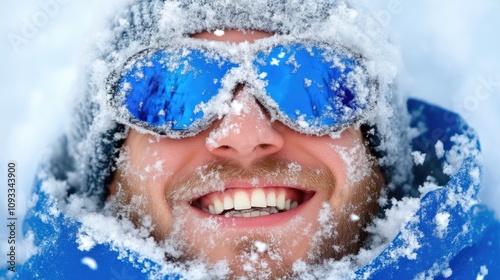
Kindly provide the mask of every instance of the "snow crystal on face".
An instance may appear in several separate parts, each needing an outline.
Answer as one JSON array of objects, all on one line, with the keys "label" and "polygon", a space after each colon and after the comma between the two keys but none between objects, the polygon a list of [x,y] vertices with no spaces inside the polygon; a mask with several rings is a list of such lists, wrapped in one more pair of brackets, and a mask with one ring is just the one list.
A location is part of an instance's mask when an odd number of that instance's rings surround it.
[{"label": "snow crystal on face", "polygon": [[246,108],[243,103],[237,100],[233,100],[231,103],[230,107],[231,109],[231,114],[234,115],[241,115],[245,108]]},{"label": "snow crystal on face", "polygon": [[366,154],[366,150],[365,146],[361,143],[357,142],[351,147],[343,147],[333,144],[330,145],[340,156],[342,160],[346,166],[346,173],[348,180],[350,184],[354,185],[371,175],[373,162],[370,156]]},{"label": "snow crystal on face", "polygon": [[288,170],[292,173],[296,172],[300,172],[302,170],[302,166],[296,163],[293,162],[288,164]]},{"label": "snow crystal on face", "polygon": [[360,217],[359,216],[355,214],[351,214],[350,217],[351,221],[356,222],[360,220]]},{"label": "snow crystal on face", "polygon": [[[332,209],[330,204],[324,201],[321,206],[320,212],[317,217],[317,220],[319,224],[319,229],[312,235],[311,240],[311,247],[315,249],[310,251],[308,257],[312,259],[316,258],[316,254],[318,254],[320,250],[318,246],[322,245],[322,242],[324,239],[326,237],[337,234],[336,231],[336,227],[338,223],[334,218],[335,214]],[[343,246],[341,244],[337,246]]]},{"label": "snow crystal on face", "polygon": [[98,268],[97,261],[96,263],[95,259],[88,257],[84,257],[83,259],[82,257],[81,263],[87,266],[92,270],[97,270]]},{"label": "snow crystal on face", "polygon": [[318,216],[318,219],[319,223],[324,225],[325,224],[329,221],[330,221],[332,216],[334,215],[329,204],[325,202],[326,203],[323,203],[321,210]]},{"label": "snow crystal on face", "polygon": [[240,134],[240,130],[241,126],[237,123],[231,123],[230,125],[222,126],[224,127],[219,127],[219,129],[210,131],[209,135],[206,139],[206,143],[208,147],[214,147],[212,148],[218,147],[218,145],[219,141],[225,137],[226,137],[231,134]]}]

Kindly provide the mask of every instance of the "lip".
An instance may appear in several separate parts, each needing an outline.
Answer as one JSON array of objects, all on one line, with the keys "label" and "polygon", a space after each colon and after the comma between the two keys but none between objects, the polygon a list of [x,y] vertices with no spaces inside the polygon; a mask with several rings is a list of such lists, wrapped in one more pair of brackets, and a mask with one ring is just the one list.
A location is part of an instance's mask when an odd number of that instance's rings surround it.
[{"label": "lip", "polygon": [[218,194],[226,194],[236,190],[243,191],[250,189],[260,189],[265,190],[282,189],[286,189],[290,192],[299,192],[303,195],[300,200],[300,204],[294,208],[286,211],[264,216],[252,217],[237,217],[218,214],[213,214],[203,211],[199,205],[195,206],[193,203],[206,196],[212,195],[215,193],[209,193],[192,200],[188,204],[189,211],[192,211],[192,217],[203,220],[204,219],[216,219],[221,227],[235,229],[244,229],[281,226],[292,221],[295,218],[299,216],[303,213],[310,212],[306,209],[310,208],[314,205],[318,205],[321,199],[316,191],[299,186],[287,186],[272,184],[253,184],[249,182],[228,182],[225,187],[224,192],[218,192]]}]

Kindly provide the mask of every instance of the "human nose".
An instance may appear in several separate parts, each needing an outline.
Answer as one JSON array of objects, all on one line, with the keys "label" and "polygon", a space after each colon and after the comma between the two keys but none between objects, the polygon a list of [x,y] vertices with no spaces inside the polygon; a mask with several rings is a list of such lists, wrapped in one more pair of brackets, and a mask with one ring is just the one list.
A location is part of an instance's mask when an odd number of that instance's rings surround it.
[{"label": "human nose", "polygon": [[207,149],[216,156],[239,161],[243,165],[248,165],[256,160],[276,153],[282,149],[284,144],[283,136],[277,131],[273,127],[268,117],[252,95],[240,86],[236,91],[234,100],[231,105],[231,112],[225,116],[222,120],[210,133],[206,141]]}]

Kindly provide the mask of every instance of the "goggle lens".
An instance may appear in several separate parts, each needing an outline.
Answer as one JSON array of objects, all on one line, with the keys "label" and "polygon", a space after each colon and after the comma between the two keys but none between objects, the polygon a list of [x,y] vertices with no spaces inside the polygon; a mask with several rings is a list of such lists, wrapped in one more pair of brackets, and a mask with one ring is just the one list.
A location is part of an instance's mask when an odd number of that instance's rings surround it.
[{"label": "goggle lens", "polygon": [[[263,86],[263,90],[256,92],[255,96],[269,111],[272,117],[281,121],[293,129],[303,133],[322,135],[344,127],[353,122],[368,105],[366,98],[359,98],[359,91],[366,89],[367,79],[358,75],[360,67],[355,59],[331,50],[294,44],[289,46],[279,46],[258,53],[253,60],[253,70]],[[112,100],[114,107],[118,108],[120,119],[126,123],[170,137],[178,137],[194,135],[208,126],[215,116],[207,115],[201,107],[219,94],[222,88],[223,80],[231,70],[242,66],[221,55],[204,50],[183,48],[174,50],[146,51],[131,58],[131,62],[115,84]]]},{"label": "goggle lens", "polygon": [[357,65],[355,61],[334,52],[328,53],[315,47],[307,48],[297,45],[289,47],[280,46],[272,49],[271,53],[262,53],[257,56],[256,63],[259,73],[259,77],[263,77],[266,82],[265,93],[280,107],[276,109],[297,126],[307,129],[318,130],[325,127],[331,127],[350,120],[350,113],[362,108],[361,105],[356,103],[354,94],[348,82],[349,75]]},{"label": "goggle lens", "polygon": [[119,82],[119,90],[125,93],[124,105],[133,118],[163,130],[187,130],[198,120],[203,119],[203,112],[195,109],[202,103],[206,103],[217,94],[220,87],[220,80],[229,69],[238,66],[225,60],[207,56],[199,50],[192,50],[188,53],[172,53],[160,51],[139,60],[134,64],[131,70],[127,72]]}]

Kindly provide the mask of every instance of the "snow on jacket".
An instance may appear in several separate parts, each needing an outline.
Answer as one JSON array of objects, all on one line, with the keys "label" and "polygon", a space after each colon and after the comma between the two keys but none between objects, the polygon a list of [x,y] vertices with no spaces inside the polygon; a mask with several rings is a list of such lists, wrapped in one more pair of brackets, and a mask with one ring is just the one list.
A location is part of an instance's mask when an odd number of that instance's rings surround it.
[{"label": "snow on jacket", "polygon": [[[416,199],[418,209],[401,223],[400,232],[381,249],[379,254],[367,264],[351,272],[350,277],[356,279],[500,279],[500,224],[493,218],[493,213],[480,203],[477,197],[480,186],[481,165],[478,140],[475,134],[456,114],[411,98],[407,103],[411,119],[411,126],[418,135],[414,138],[412,155],[415,159],[413,170],[415,177],[415,186],[420,186],[421,197]],[[56,194],[58,184],[63,184],[51,175],[41,172],[36,183],[36,190],[32,199],[32,205],[24,223],[24,235],[33,235],[36,252],[26,263],[17,265],[15,274],[3,267],[0,275],[15,279],[113,279],[182,278],[176,267],[159,263],[140,255],[133,244],[94,241],[84,225],[93,221],[106,228],[106,220],[95,218],[99,214],[90,208],[86,219],[75,218],[75,214],[67,214],[80,211],[67,206],[85,208],[84,202],[61,203]],[[186,278],[205,278],[192,271]],[[385,211],[398,210],[396,206]],[[43,171],[52,170],[44,166]],[[125,237],[117,235],[116,240]],[[336,273],[332,271],[330,277]]]}]

